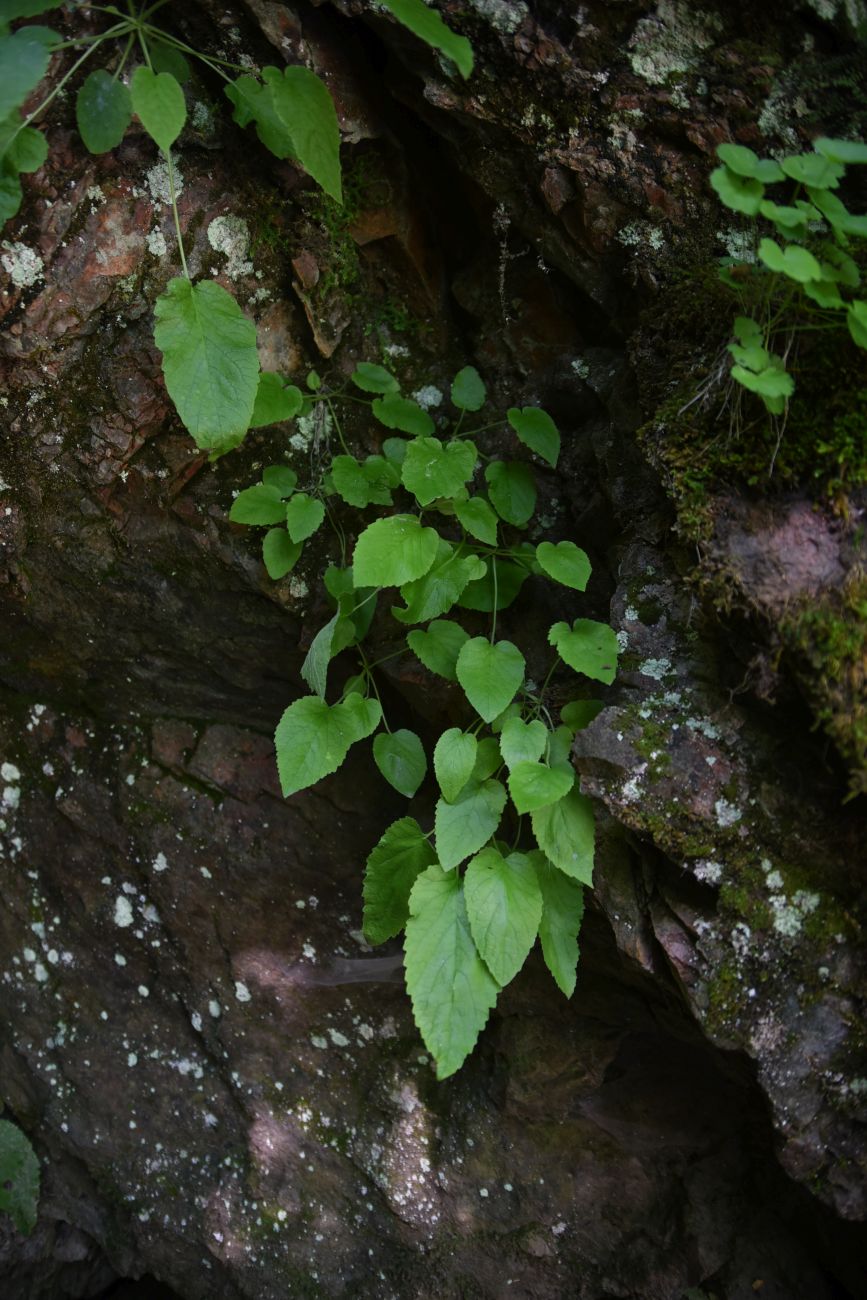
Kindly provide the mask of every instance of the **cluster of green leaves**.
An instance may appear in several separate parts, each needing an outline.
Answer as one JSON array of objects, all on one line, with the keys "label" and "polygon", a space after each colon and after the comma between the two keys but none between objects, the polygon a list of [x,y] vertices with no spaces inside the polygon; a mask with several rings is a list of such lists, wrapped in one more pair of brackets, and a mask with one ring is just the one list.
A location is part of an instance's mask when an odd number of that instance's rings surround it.
[{"label": "cluster of green leaves", "polygon": [[[814,141],[814,152],[785,156],[777,160],[759,158],[749,147],[722,143],[716,151],[722,163],[711,175],[711,184],[724,204],[736,213],[765,220],[777,235],[760,237],[755,263],[724,259],[722,278],[740,295],[743,312],[735,320],[729,351],[733,359],[732,376],[741,386],[759,395],[770,414],[781,414],[796,385],[782,354],[774,350],[776,340],[804,330],[846,327],[857,346],[867,349],[867,300],[854,296],[861,284],[857,241],[867,239],[867,216],[852,213],[837,193],[849,164],[867,164],[867,143],[821,137]],[[788,201],[782,204],[766,197],[767,186],[786,184]]]},{"label": "cluster of green leaves", "polygon": [[[287,798],[339,769],[352,746],[372,735],[373,759],[384,779],[406,798],[414,798],[431,770],[439,791],[431,829],[406,816],[391,824],[368,858],[364,888],[364,932],[373,944],[405,933],[405,971],[416,1022],[443,1078],[456,1071],[472,1048],[502,987],[520,970],[538,935],[549,970],[567,997],[574,991],[584,886],[591,883],[595,827],[590,802],[579,792],[570,756],[574,735],[602,708],[598,700],[574,699],[552,718],[547,686],[560,662],[587,678],[608,684],[614,679],[618,647],[612,628],[590,619],[554,622],[548,637],[556,655],[541,689],[527,679],[525,656],[513,641],[496,638],[497,613],[511,605],[529,575],[543,576],[575,591],[584,592],[591,570],[587,554],[571,541],[531,543],[521,536],[536,509],[536,482],[531,462],[487,457],[473,438],[499,427],[553,469],[560,454],[560,434],[552,418],[538,407],[510,408],[505,417],[464,432],[464,424],[486,404],[486,387],[474,367],[461,369],[450,388],[456,415],[451,427],[438,429],[428,411],[400,392],[397,379],[379,364],[361,363],[351,379],[382,431],[382,451],[360,459],[349,452],[337,417],[337,394],[291,392],[305,406],[324,401],[343,448],[303,491],[288,466],[269,466],[259,482],[236,496],[229,518],[267,528],[262,554],[271,577],[280,578],[296,563],[304,542],[329,518],[340,536],[344,563],[328,567],[324,580],[334,613],[313,639],[301,671],[312,693],[288,706],[274,736],[280,781]],[[388,727],[364,642],[383,592],[397,588],[389,609],[400,630],[401,649],[439,677],[462,688],[467,724],[445,729],[428,757],[420,735]],[[332,702],[327,699],[329,664],[349,646],[357,649],[361,667]],[[337,516],[346,513],[334,498],[358,511],[377,507],[380,515],[359,530],[349,562]],[[490,615],[489,635],[472,635],[455,613]]]},{"label": "cluster of green leaves", "polygon": [[[236,123],[243,127],[254,124],[259,139],[275,157],[296,161],[335,201],[342,202],[340,135],[335,107],[325,83],[305,66],[265,67],[257,76],[191,47],[151,20],[161,3],[130,5],[128,16],[112,5],[103,8],[111,23],[97,35],[65,42],[54,30],[29,24],[11,34],[8,23],[59,8],[64,0],[0,0],[0,222],[17,213],[22,196],[19,174],[39,169],[48,154],[44,134],[30,126],[86,61],[107,44],[115,66],[91,71],[77,90],[76,119],[84,145],[95,155],[110,151],[120,143],[134,115],[165,156],[183,276],[172,279],[156,304],[155,342],[162,353],[165,383],[181,420],[198,445],[217,457],[239,445],[254,421],[260,375],[255,330],[230,293],[214,281],[191,282],[185,258],[175,197],[172,149],[186,123],[186,103],[182,85],[190,77],[190,56],[223,79]],[[453,61],[462,75],[469,76],[474,61],[468,40],[456,34],[421,0],[382,0],[398,21]],[[69,46],[83,50],[56,86],[25,119],[21,108],[45,75],[52,51]],[[144,61],[125,83],[121,77],[136,43]],[[228,70],[242,72],[233,80]]]},{"label": "cluster of green leaves", "polygon": [[0,1120],[0,1211],[9,1214],[19,1232],[29,1234],[35,1226],[40,1182],[40,1165],[31,1144],[25,1134],[14,1124],[6,1120]]}]

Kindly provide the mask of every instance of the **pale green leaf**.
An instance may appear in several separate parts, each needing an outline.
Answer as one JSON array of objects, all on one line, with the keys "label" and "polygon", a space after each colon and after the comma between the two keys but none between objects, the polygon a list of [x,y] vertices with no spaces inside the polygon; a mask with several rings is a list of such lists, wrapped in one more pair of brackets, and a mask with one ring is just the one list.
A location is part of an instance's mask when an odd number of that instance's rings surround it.
[{"label": "pale green leaf", "polygon": [[368,362],[360,362],[351,376],[351,380],[357,387],[366,392],[380,394],[397,393],[399,389],[399,383],[393,374],[380,365]]},{"label": "pale green leaf", "polygon": [[607,684],[613,682],[615,676],[619,649],[615,632],[607,625],[593,620],[576,619],[571,628],[564,622],[559,622],[550,629],[548,639],[565,663],[575,671]]},{"label": "pale green leaf", "polygon": [[425,4],[423,0],[382,0],[383,5],[407,28],[433,48],[440,51],[454,62],[463,77],[469,77],[473,68],[473,51],[468,39],[454,32],[446,25],[438,12]]},{"label": "pale green leaf", "polygon": [[542,916],[539,927],[539,935],[544,959],[558,986],[566,997],[571,997],[575,988],[579,951],[577,939],[583,918],[584,906],[583,887],[552,866],[540,852],[531,855],[534,862],[543,900]]},{"label": "pale green leaf", "polygon": [[445,1079],[456,1072],[472,1050],[498,996],[499,988],[479,955],[471,935],[461,882],[456,873],[446,873],[436,864],[419,875],[411,891],[409,905],[411,915],[406,925],[405,954],[406,984],[412,1003],[415,1022],[426,1046],[435,1060],[438,1079]]},{"label": "pale green leaf", "polygon": [[486,387],[477,370],[471,366],[466,366],[459,371],[452,384],[451,391],[451,398],[453,405],[464,411],[475,412],[483,408],[486,398]]},{"label": "pale green leaf", "polygon": [[554,803],[566,796],[574,784],[575,773],[570,764],[562,763],[550,767],[540,762],[519,762],[512,768],[508,780],[509,792],[516,810],[521,814],[529,813]]},{"label": "pale green leaf", "polygon": [[444,444],[436,437],[418,437],[409,442],[402,468],[402,480],[405,487],[415,495],[420,505],[426,506],[439,497],[453,497],[473,475],[477,459],[477,450],[472,442],[457,440]]},{"label": "pale green leaf", "polygon": [[754,151],[742,145],[723,143],[717,147],[717,155],[730,171],[743,178],[754,178],[765,183],[772,183],[782,179],[784,174],[779,164],[772,159],[759,159]]},{"label": "pale green leaf", "polygon": [[297,473],[287,466],[278,464],[266,467],[263,472],[262,478],[265,485],[278,491],[282,498],[288,498],[294,492],[297,482]]},{"label": "pale green leaf", "polygon": [[409,895],[418,875],[437,861],[430,842],[414,819],[406,817],[391,824],[368,857],[366,866],[363,893],[364,900],[363,929],[365,937],[371,944],[380,944],[397,935],[405,927],[409,914]]},{"label": "pale green leaf", "polygon": [[482,637],[476,637],[466,642],[460,651],[456,666],[457,678],[472,706],[486,722],[491,722],[512,700],[523,682],[525,669],[525,660],[519,649],[507,640],[492,644]]},{"label": "pale green leaf", "polygon": [[764,186],[761,181],[751,177],[742,177],[724,165],[715,169],[710,176],[710,184],[724,204],[732,210],[754,216],[758,213],[764,196]]},{"label": "pale green leaf", "polygon": [[259,377],[253,411],[250,423],[250,428],[259,428],[294,418],[301,410],[304,396],[296,386],[287,384],[278,373],[270,372],[262,372]]},{"label": "pale green leaf", "polygon": [[392,733],[380,733],[374,738],[373,747],[374,760],[380,772],[393,788],[408,798],[412,798],[424,780],[427,770],[427,762],[422,742],[416,734],[406,729],[400,729]]},{"label": "pale green leaf", "polygon": [[506,801],[506,789],[498,780],[490,779],[478,785],[469,784],[453,803],[438,799],[435,816],[435,840],[438,859],[444,870],[450,870],[483,847],[498,827]]},{"label": "pale green leaf", "polygon": [[296,493],[285,506],[285,515],[288,532],[294,542],[303,542],[317,531],[325,518],[325,509],[323,503],[305,493]]},{"label": "pale green leaf", "polygon": [[270,529],[263,540],[263,561],[269,576],[273,581],[278,581],[294,568],[303,550],[303,543],[293,543],[284,527]]},{"label": "pale green leaf", "polygon": [[269,525],[284,522],[286,507],[281,493],[277,487],[264,484],[258,484],[243,490],[235,499],[230,510],[229,517],[231,522],[249,525]]},{"label": "pale green leaf", "polygon": [[453,727],[443,732],[436,744],[433,758],[435,774],[444,798],[451,803],[456,800],[472,776],[476,761],[478,743],[475,736]]},{"label": "pale green leaf", "polygon": [[591,572],[591,565],[585,552],[570,541],[563,541],[556,544],[541,542],[536,549],[536,557],[544,573],[563,585],[581,591],[585,591]]},{"label": "pale green leaf", "polygon": [[450,681],[456,681],[456,662],[462,647],[469,638],[468,634],[460,625],[448,620],[434,620],[425,631],[415,630],[407,635],[407,644],[426,668]]},{"label": "pale green leaf", "polygon": [[87,149],[94,154],[100,154],[114,149],[121,141],[131,121],[133,106],[129,89],[119,80],[115,80],[104,68],[90,73],[79,89],[76,101],[76,120],[81,137]]},{"label": "pale green leaf", "polygon": [[527,855],[513,852],[505,859],[496,848],[487,847],[468,863],[464,881],[466,907],[472,935],[478,950],[494,978],[502,987],[517,975],[533,946],[542,916],[543,900],[533,863]]},{"label": "pale green leaf", "polygon": [[758,252],[761,259],[771,270],[785,275],[799,283],[822,280],[823,276],[821,268],[816,258],[805,248],[796,244],[789,244],[783,249],[773,240],[765,238],[760,241]]},{"label": "pale green leaf", "polygon": [[0,1120],[0,1211],[9,1215],[20,1233],[30,1235],[36,1224],[40,1182],[40,1165],[32,1146],[25,1134],[14,1124],[6,1120]]},{"label": "pale green leaf", "polygon": [[372,403],[372,409],[375,416],[385,427],[420,436],[427,436],[434,432],[434,423],[430,415],[413,400],[390,393],[383,397],[374,399]]},{"label": "pale green leaf", "polygon": [[508,409],[507,416],[509,422],[521,441],[549,464],[552,468],[556,467],[560,449],[560,434],[552,418],[542,409],[533,407],[515,408]]},{"label": "pale green leaf", "polygon": [[357,540],[353,556],[354,582],[360,587],[400,586],[423,576],[433,565],[437,557],[440,539],[435,529],[422,526],[417,518],[411,515],[396,515],[377,520],[366,528]]},{"label": "pale green leaf", "polygon": [[332,707],[316,696],[305,697],[291,704],[285,711],[276,729],[275,740],[278,770],[283,794],[287,797],[314,784],[337,769],[343,762],[351,745],[373,731],[380,720],[381,710],[375,700],[363,700],[359,695],[352,695]]},{"label": "pale green leaf", "polygon": [[778,365],[771,365],[756,373],[736,364],[731,371],[732,378],[748,389],[768,398],[786,398],[794,392],[794,381],[791,375]]},{"label": "pale green leaf", "polygon": [[482,783],[495,773],[503,764],[497,739],[493,735],[478,741],[475,762],[471,777],[472,782]]},{"label": "pale green leaf", "polygon": [[540,759],[546,748],[548,731],[544,723],[538,719],[526,723],[518,716],[506,720],[501,729],[499,744],[503,759],[510,769],[520,763],[534,762]]},{"label": "pale green leaf", "polygon": [[384,458],[371,456],[362,464],[350,455],[338,455],[332,461],[330,473],[335,490],[347,504],[362,509],[371,504],[390,505],[392,501],[390,488],[397,476],[392,468]]},{"label": "pale green leaf", "polygon": [[835,163],[846,165],[867,163],[867,142],[819,137],[813,141],[813,148],[825,158]]},{"label": "pale green leaf", "polygon": [[498,525],[497,517],[488,502],[479,496],[455,502],[455,514],[462,526],[470,535],[491,546],[496,546]]},{"label": "pale green leaf", "polygon": [[594,850],[594,820],[592,803],[574,787],[563,799],[533,812],[531,818],[533,831],[540,848],[551,862],[567,875],[584,884],[591,885]]},{"label": "pale green leaf", "polygon": [[400,593],[406,604],[405,608],[393,607],[391,612],[395,618],[404,623],[424,622],[450,611],[469,583],[484,575],[485,569],[484,561],[474,555],[462,555],[447,542],[440,540],[435,564],[423,577],[401,586]]},{"label": "pale green leaf", "polygon": [[492,461],[486,468],[485,473],[491,502],[502,519],[518,527],[524,526],[532,516],[536,502],[536,487],[532,471],[527,465],[517,462]]},{"label": "pale green leaf", "polygon": [[202,281],[194,286],[184,276],[171,279],[164,293],[156,300],[154,340],[163,354],[163,371],[167,388],[182,421],[200,448],[210,449],[234,440],[239,443],[249,427],[258,385],[259,365],[254,325],[242,312],[233,297],[215,281]]},{"label": "pale green leaf", "polygon": [[804,185],[815,188],[837,189],[839,180],[845,173],[845,166],[814,153],[794,155],[782,158],[780,164],[786,175]]},{"label": "pale green leaf", "polygon": [[340,160],[340,133],[334,102],[324,82],[312,71],[301,65],[292,65],[281,70],[266,66],[262,75],[271,93],[274,107],[291,140],[295,156],[303,168],[332,197],[342,204],[342,190]]},{"label": "pale green leaf", "polygon": [[140,66],[135,70],[130,85],[132,107],[145,130],[166,154],[183,129],[186,119],[186,106],[182,89],[175,78],[169,72],[155,73],[148,67]]}]

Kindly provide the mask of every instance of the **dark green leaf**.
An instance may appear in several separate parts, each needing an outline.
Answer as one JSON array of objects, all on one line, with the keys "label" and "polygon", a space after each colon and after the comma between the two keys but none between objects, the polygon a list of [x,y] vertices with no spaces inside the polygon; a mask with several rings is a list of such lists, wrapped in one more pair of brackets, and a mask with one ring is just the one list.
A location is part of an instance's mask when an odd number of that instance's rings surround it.
[{"label": "dark green leaf", "polygon": [[404,728],[389,734],[382,732],[376,735],[373,744],[374,759],[380,772],[393,788],[408,798],[412,798],[424,780],[427,770],[426,756],[420,738],[414,733]]},{"label": "dark green leaf", "polygon": [[325,509],[323,503],[305,493],[296,493],[289,501],[285,508],[285,515],[288,532],[294,542],[303,542],[319,529],[325,517]]},{"label": "dark green leaf", "polygon": [[[236,123],[243,127],[255,121],[258,136],[264,146],[275,156],[281,159],[297,157],[289,128],[280,115],[276,106],[273,88],[270,84],[263,85],[253,77],[243,73],[236,81],[225,86],[224,91],[234,106],[233,116]],[[275,73],[279,74],[276,69],[271,69]]]},{"label": "dark green leaf", "polygon": [[496,546],[498,523],[497,517],[486,500],[480,497],[472,497],[465,501],[456,501],[455,506],[455,514],[464,529],[472,536],[491,546]]},{"label": "dark green leaf", "polygon": [[574,787],[563,799],[533,812],[531,818],[533,831],[540,848],[550,861],[569,877],[591,886],[595,835],[593,811],[590,801]]},{"label": "dark green leaf", "polygon": [[554,422],[543,409],[532,407],[510,408],[507,413],[508,421],[522,442],[546,461],[552,468],[556,467],[560,449],[560,435]]},{"label": "dark green leaf", "polygon": [[560,715],[563,722],[569,728],[571,732],[576,733],[590,724],[605,706],[604,702],[596,700],[576,700],[563,707]]},{"label": "dark green leaf", "polygon": [[501,767],[502,761],[498,741],[494,736],[485,737],[478,742],[475,762],[471,778],[472,782],[483,783]]},{"label": "dark green leaf", "polygon": [[122,82],[113,78],[107,71],[101,69],[90,73],[79,89],[76,102],[76,120],[84,144],[91,153],[100,154],[114,149],[121,141],[131,120],[133,108],[130,92]]},{"label": "dark green leaf", "polygon": [[296,386],[286,384],[279,374],[272,372],[261,372],[259,379],[250,425],[251,429],[263,427],[293,418],[300,412],[304,396]]},{"label": "dark green leaf", "polygon": [[583,918],[584,906],[583,887],[552,866],[540,852],[529,855],[533,859],[543,899],[543,909],[539,932],[544,959],[558,986],[566,997],[571,997],[575,988],[579,950],[577,940]]},{"label": "dark green leaf", "polygon": [[451,393],[452,403],[461,410],[473,412],[480,410],[484,405],[486,398],[486,387],[477,370],[471,366],[466,366],[459,371],[452,384]]},{"label": "dark green leaf", "polygon": [[386,427],[419,436],[431,435],[434,431],[434,423],[430,415],[413,400],[390,393],[384,397],[373,399],[372,408],[375,417]]},{"label": "dark green leaf", "polygon": [[171,74],[181,85],[190,79],[191,73],[189,63],[181,52],[173,46],[165,42],[149,38],[149,47],[152,67],[155,72]]},{"label": "dark green leaf", "polygon": [[564,662],[576,671],[607,684],[613,682],[615,676],[619,649],[615,632],[607,625],[593,620],[576,619],[571,629],[564,621],[553,625],[549,633],[549,643],[553,645]]},{"label": "dark green leaf", "polygon": [[232,522],[248,525],[269,525],[284,522],[286,509],[281,493],[277,487],[264,484],[257,484],[240,492],[234,501],[230,510],[229,518]]},{"label": "dark green leaf", "polygon": [[410,648],[429,670],[450,681],[457,681],[455,668],[458,656],[463,645],[469,638],[468,634],[460,625],[448,620],[436,620],[431,623],[426,631],[414,630],[407,635],[407,642]]},{"label": "dark green leaf", "polygon": [[291,140],[294,153],[301,165],[325,191],[339,203],[343,202],[340,161],[340,132],[334,103],[324,82],[314,73],[302,65],[293,65],[280,70],[273,67],[264,68],[262,75],[271,93],[274,107]]},{"label": "dark green leaf", "polygon": [[47,69],[50,56],[50,51],[45,41],[35,34],[33,29],[25,27],[13,34],[0,39],[0,119],[6,118],[11,112],[21,106],[43,77]]},{"label": "dark green leaf", "polygon": [[487,466],[485,472],[491,502],[502,519],[518,527],[525,525],[533,514],[536,502],[536,488],[532,471],[527,465],[517,462],[494,461]]},{"label": "dark green leaf", "polygon": [[399,389],[399,384],[396,378],[386,369],[380,365],[368,362],[360,362],[351,376],[352,381],[357,387],[366,392],[380,394],[397,393]]},{"label": "dark green leaf", "polygon": [[266,486],[276,489],[282,498],[287,498],[293,494],[297,481],[297,475],[292,469],[284,465],[273,465],[266,468],[263,472],[263,482]]},{"label": "dark green leaf", "polygon": [[473,52],[469,40],[453,32],[443,21],[440,14],[420,0],[382,0],[385,7],[390,10],[399,21],[429,45],[440,51],[453,61],[464,78],[469,77],[473,68]]},{"label": "dark green leaf", "polygon": [[6,1120],[0,1120],[0,1210],[10,1216],[18,1231],[23,1234],[30,1234],[36,1225],[40,1180],[40,1166],[30,1141],[17,1126]]},{"label": "dark green leaf", "polygon": [[303,550],[303,543],[295,543],[291,541],[285,528],[270,528],[263,541],[263,561],[269,576],[273,580],[278,581],[294,568]]},{"label": "dark green leaf", "polygon": [[437,861],[430,842],[414,819],[406,817],[391,824],[367,859],[363,891],[364,901],[363,928],[365,936],[371,944],[380,944],[397,935],[405,927],[409,914],[409,895],[418,875]]},{"label": "dark green leaf", "polygon": [[[528,569],[497,558],[496,563],[496,606],[498,610],[506,609],[515,599],[528,575]],[[486,571],[483,577],[468,584],[458,602],[460,607],[483,612],[492,612],[494,608],[494,559],[486,561]]]}]

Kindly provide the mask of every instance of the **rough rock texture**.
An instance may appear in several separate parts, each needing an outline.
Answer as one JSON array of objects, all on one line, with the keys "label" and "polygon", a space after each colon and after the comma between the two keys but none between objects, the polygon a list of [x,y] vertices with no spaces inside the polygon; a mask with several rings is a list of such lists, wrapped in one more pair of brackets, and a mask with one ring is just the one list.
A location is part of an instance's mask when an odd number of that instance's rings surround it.
[{"label": "rough rock texture", "polygon": [[[535,957],[502,999],[474,1057],[452,1082],[436,1085],[398,981],[326,983],[333,959],[360,957],[360,861],[398,807],[362,753],[340,777],[284,803],[275,784],[269,730],[299,688],[298,667],[321,614],[321,553],[279,585],[266,580],[253,541],[225,521],[233,492],[284,451],[303,473],[313,429],[252,434],[242,450],[208,468],[172,417],[151,338],[151,303],[175,267],[164,173],[140,134],[96,161],[82,153],[65,108],[48,129],[52,150],[0,257],[4,398],[0,469],[0,890],[0,1096],[43,1157],[44,1185],[35,1237],[0,1236],[4,1297],[94,1296],[115,1276],[156,1275],[185,1297],[608,1297],[821,1300],[863,1294],[865,1193],[862,908],[864,798],[842,805],[847,783],[790,680],[772,668],[768,626],[800,598],[842,591],[857,569],[856,524],[789,502],[726,497],[701,554],[734,575],[753,617],[722,615],[693,581],[695,557],[672,531],[675,513],[633,434],[670,389],[649,313],[688,259],[721,252],[703,178],[716,141],[845,127],[862,60],[833,5],[694,8],[682,2],[572,5],[493,0],[443,6],[476,44],[480,70],[465,87],[375,6],[256,3],[185,7],[180,30],[211,47],[266,62],[305,57],[327,78],[340,107],[353,200],[343,219],[300,176],[224,123],[217,84],[191,83],[192,128],[179,140],[180,208],[192,270],[220,275],[257,320],[264,364],[294,374],[388,356],[410,392],[474,358],[502,400],[543,401],[567,435],[561,472],[539,471],[547,527],[586,546],[595,564],[588,609],[621,629],[624,669],[574,756],[600,815],[597,879],[575,999],[565,1004]],[[390,706],[424,728],[451,704],[407,655],[384,673]],[[503,623],[541,664],[552,599],[531,584]],[[363,424],[349,435],[373,449]]]}]

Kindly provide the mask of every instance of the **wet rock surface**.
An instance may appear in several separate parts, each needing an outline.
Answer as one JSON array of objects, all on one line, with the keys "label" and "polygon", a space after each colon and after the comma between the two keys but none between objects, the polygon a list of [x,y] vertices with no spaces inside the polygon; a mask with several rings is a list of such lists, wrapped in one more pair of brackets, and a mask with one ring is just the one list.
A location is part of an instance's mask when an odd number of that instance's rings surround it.
[{"label": "wet rock surface", "polygon": [[[503,400],[543,401],[567,435],[560,473],[538,472],[547,527],[590,551],[595,575],[581,612],[612,619],[624,645],[621,676],[574,752],[583,787],[600,808],[597,886],[583,933],[578,992],[564,1003],[536,957],[502,998],[475,1055],[455,1080],[436,1085],[399,982],[340,964],[369,958],[360,938],[360,862],[397,809],[367,757],[287,803],[278,796],[269,731],[300,687],[297,670],[318,623],[321,554],[279,585],[268,582],[252,539],[226,521],[233,493],[286,450],[303,475],[311,446],[295,428],[252,434],[241,451],[209,468],[174,422],[151,337],[151,303],[174,269],[170,211],[151,147],[134,134],[114,155],[90,160],[61,120],[10,243],[22,245],[0,285],[4,404],[0,462],[0,891],[0,1097],[39,1151],[45,1178],[36,1235],[0,1237],[2,1289],[10,1297],[98,1296],[114,1277],[156,1276],[184,1297],[607,1297],[826,1300],[862,1294],[866,1083],[861,930],[865,817],[792,688],[770,704],[752,687],[761,638],[701,604],[661,481],[634,444],[646,397],[626,358],[639,307],[683,252],[682,231],[714,245],[703,178],[715,142],[731,132],[751,144],[750,123],[795,98],[788,66],[852,58],[846,35],[805,5],[796,24],[739,9],[473,2],[464,23],[478,50],[480,79],[465,88],[379,11],[347,0],[341,10],[256,3],[229,13],[244,50],[261,63],[308,56],[336,91],[350,156],[368,175],[349,228],[330,226],[297,173],[233,132],[201,128],[179,141],[180,207],[192,271],[218,275],[257,320],[264,364],[300,376],[311,363],[345,373],[358,357],[388,356],[407,384],[446,384],[457,366],[474,359]],[[784,508],[734,500],[714,544],[754,601],[777,616],[793,595],[839,588],[857,563],[847,534],[797,501]],[[386,666],[390,704],[424,730],[450,703],[409,657]],[[532,582],[504,622],[541,664],[552,609]],[[182,20],[216,49],[229,27],[224,10],[202,3]],[[800,126],[819,122],[823,90],[805,73]],[[194,83],[194,100],[217,104],[218,88]],[[363,424],[349,436],[374,450]]]}]

